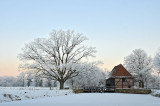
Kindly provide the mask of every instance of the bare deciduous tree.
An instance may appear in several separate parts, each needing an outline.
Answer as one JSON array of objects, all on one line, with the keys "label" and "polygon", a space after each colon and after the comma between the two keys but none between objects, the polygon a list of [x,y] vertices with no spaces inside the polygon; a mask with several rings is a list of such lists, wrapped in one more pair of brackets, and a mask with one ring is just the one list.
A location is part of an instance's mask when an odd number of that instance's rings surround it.
[{"label": "bare deciduous tree", "polygon": [[25,46],[22,50],[23,51],[18,57],[22,62],[23,60],[23,64],[21,64],[19,68],[32,70],[36,72],[41,76],[46,78],[50,78],[53,80],[57,80],[60,84],[60,89],[63,89],[64,85],[65,82],[69,79],[74,77],[78,75],[79,73],[76,69],[76,67],[80,62],[83,58],[93,57],[96,51],[94,47],[87,47],[81,44],[88,38],[79,33],[75,33],[74,31],[66,30],[68,31],[58,30],[59,31],[53,30],[52,34],[51,32],[50,34],[50,38],[39,38],[34,40],[34,41],[27,44]]}]

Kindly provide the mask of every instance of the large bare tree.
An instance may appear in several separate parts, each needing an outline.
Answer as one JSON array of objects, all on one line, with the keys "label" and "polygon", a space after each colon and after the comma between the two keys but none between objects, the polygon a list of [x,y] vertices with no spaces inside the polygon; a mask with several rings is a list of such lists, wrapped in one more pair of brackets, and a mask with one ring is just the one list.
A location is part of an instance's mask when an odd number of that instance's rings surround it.
[{"label": "large bare tree", "polygon": [[87,38],[80,33],[75,33],[74,31],[68,30],[67,31],[61,30],[54,30],[50,33],[50,37],[48,38],[38,38],[31,42],[25,45],[26,46],[22,49],[22,53],[19,54],[18,57],[24,63],[20,64],[20,69],[24,69],[31,70],[37,72],[40,76],[54,80],[57,80],[60,84],[60,89],[63,89],[64,85],[64,84],[67,80],[76,76],[78,76],[79,72],[76,68],[80,63],[83,58],[93,57],[96,51],[94,47],[88,47],[83,45],[83,42],[87,40]]}]

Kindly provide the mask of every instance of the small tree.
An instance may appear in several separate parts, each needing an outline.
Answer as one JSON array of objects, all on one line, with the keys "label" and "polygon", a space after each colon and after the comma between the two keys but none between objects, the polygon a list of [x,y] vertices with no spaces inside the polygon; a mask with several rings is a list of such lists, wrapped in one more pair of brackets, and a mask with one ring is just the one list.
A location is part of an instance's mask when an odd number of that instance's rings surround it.
[{"label": "small tree", "polygon": [[160,49],[156,54],[153,61],[154,66],[157,71],[158,77],[158,89],[160,89],[160,84],[159,86],[160,83],[159,78],[160,80],[159,76],[160,78]]},{"label": "small tree", "polygon": [[17,79],[16,77],[18,85],[16,86],[20,86],[24,87],[25,85],[26,77],[26,73],[25,72],[21,72],[17,77]]},{"label": "small tree", "polygon": [[57,82],[58,81],[54,80],[53,85],[53,87],[57,87]]},{"label": "small tree", "polygon": [[148,77],[151,72],[152,68],[152,61],[151,57],[148,57],[145,51],[140,49],[136,49],[132,51],[134,52],[133,53],[126,57],[125,56],[124,63],[124,64],[127,70],[135,77],[135,81],[139,83],[138,86],[143,88],[144,87],[144,83],[146,84],[146,88],[148,83],[147,82],[149,77]]},{"label": "small tree", "polygon": [[29,70],[26,74],[28,75],[26,75],[27,81],[27,85],[28,87],[31,86],[32,81],[33,77],[33,72],[32,74]]},{"label": "small tree", "polygon": [[18,56],[20,60],[24,61],[24,63],[20,65],[20,68],[33,70],[37,72],[40,76],[49,79],[47,78],[51,78],[53,80],[57,80],[60,84],[60,89],[63,89],[64,83],[69,79],[74,77],[78,75],[79,73],[76,68],[78,68],[76,66],[78,65],[83,58],[93,57],[95,52],[95,48],[91,47],[87,47],[81,44],[88,39],[80,33],[75,33],[74,31],[66,30],[68,31],[58,30],[60,31],[52,30],[54,31],[50,34],[50,38],[46,39],[47,38],[40,38],[36,39],[32,42],[25,45],[25,46],[22,50],[23,52]]}]

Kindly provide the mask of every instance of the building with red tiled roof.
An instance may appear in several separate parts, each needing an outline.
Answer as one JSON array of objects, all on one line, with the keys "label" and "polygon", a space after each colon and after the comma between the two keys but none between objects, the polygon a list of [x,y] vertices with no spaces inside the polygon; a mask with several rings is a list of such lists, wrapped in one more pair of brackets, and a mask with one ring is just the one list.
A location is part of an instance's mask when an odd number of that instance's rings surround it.
[{"label": "building with red tiled roof", "polygon": [[134,85],[134,81],[132,75],[124,68],[122,64],[117,65],[119,66],[115,66],[111,72],[106,80],[106,87],[110,87],[121,88],[132,88]]}]

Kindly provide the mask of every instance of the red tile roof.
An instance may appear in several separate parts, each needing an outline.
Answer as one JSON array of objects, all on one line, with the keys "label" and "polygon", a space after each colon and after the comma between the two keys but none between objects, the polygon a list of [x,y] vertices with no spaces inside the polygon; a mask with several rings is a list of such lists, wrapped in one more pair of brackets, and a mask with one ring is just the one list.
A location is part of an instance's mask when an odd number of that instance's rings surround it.
[{"label": "red tile roof", "polygon": [[115,77],[113,78],[118,77],[132,77],[132,75],[124,68],[122,64],[118,64],[120,65],[114,67],[110,74],[110,77]]}]

